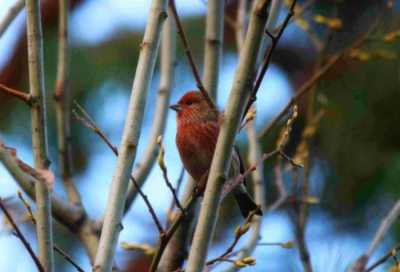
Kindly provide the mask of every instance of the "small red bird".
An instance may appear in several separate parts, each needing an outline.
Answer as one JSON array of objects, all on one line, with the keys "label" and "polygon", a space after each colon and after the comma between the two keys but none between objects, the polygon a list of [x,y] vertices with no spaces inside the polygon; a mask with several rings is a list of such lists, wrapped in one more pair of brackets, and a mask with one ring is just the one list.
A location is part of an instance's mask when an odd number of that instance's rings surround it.
[{"label": "small red bird", "polygon": [[[206,184],[199,184],[199,182],[205,183],[211,163],[216,145],[220,127],[220,123],[222,116],[218,111],[211,108],[202,94],[197,91],[190,91],[181,97],[177,104],[169,106],[177,112],[177,127],[176,142],[180,155],[182,161],[185,168],[198,184],[199,190],[204,190]],[[246,190],[243,183],[233,189],[233,193],[237,203],[243,216],[247,217],[250,212],[255,210],[257,215],[262,215],[260,208],[254,202]],[[234,149],[229,173],[229,177],[234,177],[243,172],[244,168],[238,151]]]}]

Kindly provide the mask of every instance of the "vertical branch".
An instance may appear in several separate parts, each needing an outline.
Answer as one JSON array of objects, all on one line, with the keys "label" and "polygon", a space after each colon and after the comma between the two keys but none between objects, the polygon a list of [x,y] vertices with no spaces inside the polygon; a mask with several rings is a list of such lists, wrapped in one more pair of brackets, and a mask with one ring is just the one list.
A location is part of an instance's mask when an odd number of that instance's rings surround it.
[{"label": "vertical branch", "polygon": [[196,271],[202,271],[206,260],[209,245],[213,235],[223,185],[226,180],[226,176],[230,161],[235,136],[238,130],[240,121],[244,111],[246,102],[248,99],[248,90],[251,85],[252,76],[255,70],[256,59],[267,18],[267,11],[266,7],[268,0],[259,0],[254,2],[248,30],[241,54],[240,53],[239,63],[235,75],[234,81],[227,106],[225,118],[222,124],[210,170],[199,218],[199,222],[196,229],[188,261],[187,271],[191,272]]},{"label": "vertical branch", "polygon": [[[216,101],[220,63],[222,55],[224,8],[224,1],[216,0],[209,0],[208,5],[207,16],[206,20],[205,49],[204,63],[203,78],[204,86],[207,91],[213,100]],[[187,212],[185,217],[167,246],[166,251],[161,261],[160,269],[163,271],[173,271],[181,267],[187,254],[186,247],[192,225],[195,220],[195,210],[197,205],[193,205]],[[185,188],[185,193],[182,199],[182,203],[186,203],[191,196],[195,186],[195,181],[190,177]]]},{"label": "vertical branch", "polygon": [[[248,140],[249,144],[249,161],[250,165],[258,165],[256,169],[251,173],[252,181],[252,185],[254,189],[255,202],[261,206],[261,210],[266,211],[265,191],[263,171],[263,163],[258,163],[261,158],[261,147],[258,141],[253,120],[246,127]],[[254,217],[253,220],[251,232],[249,239],[239,252],[237,259],[242,259],[251,255],[260,239],[260,235],[262,222],[262,217]],[[226,272],[236,271],[240,269],[236,266],[232,265]]]},{"label": "vertical branch", "polygon": [[239,53],[243,45],[246,31],[247,20],[248,2],[247,0],[239,0],[237,15],[236,19],[235,36],[236,41],[237,49]]},{"label": "vertical branch", "polygon": [[[160,52],[160,82],[155,109],[153,123],[150,134],[150,139],[139,165],[133,172],[133,176],[137,182],[139,186],[142,186],[152,167],[156,159],[158,152],[157,138],[164,133],[168,109],[168,105],[172,88],[174,75],[174,66],[176,59],[176,30],[172,18],[169,16],[164,24]],[[130,182],[125,207],[125,212],[127,212],[138,194],[138,192]],[[170,10],[167,12],[170,16]]]},{"label": "vertical branch", "polygon": [[70,201],[76,204],[81,204],[79,193],[73,183],[72,176],[71,146],[70,145],[71,135],[70,120],[71,122],[70,107],[71,100],[68,82],[69,59],[68,40],[68,20],[69,0],[59,0],[59,9],[58,50],[58,60],[56,86],[54,95],[56,112],[57,126],[57,136],[59,161],[63,183]]},{"label": "vertical branch", "polygon": [[205,88],[213,99],[216,100],[220,63],[222,57],[223,39],[224,6],[224,1],[216,0],[208,0],[208,7],[206,23],[204,66],[203,77],[204,86]]},{"label": "vertical branch", "polygon": [[105,217],[93,271],[100,272],[110,271],[112,267],[115,250],[121,226],[121,222],[126,198],[130,173],[132,169],[132,165],[136,155],[137,148],[142,122],[147,91],[153,74],[160,38],[161,28],[166,16],[166,0],[153,0],[150,10],[149,19],[146,27],[137,65],[135,77],[133,84],[131,97],[121,143],[116,167],[112,181],[110,191],[107,202]]},{"label": "vertical branch", "polygon": [[[44,82],[43,59],[42,29],[41,25],[40,4],[40,0],[26,0],[27,18],[28,61],[29,69],[29,79],[30,91],[32,99],[31,109],[32,131],[32,140],[34,159],[34,164],[36,169],[47,169],[50,163],[48,159],[47,150],[47,131],[46,124],[45,91]],[[39,246],[39,258],[46,271],[53,271],[54,266],[53,249],[53,234],[51,216],[51,206],[49,189],[44,182],[37,182],[35,185],[36,195],[37,217],[37,225],[36,227]]]},{"label": "vertical branch", "polygon": [[23,8],[25,4],[25,0],[17,0],[9,9],[4,17],[2,21],[0,21],[0,37],[2,36],[7,29],[11,23],[16,17]]}]

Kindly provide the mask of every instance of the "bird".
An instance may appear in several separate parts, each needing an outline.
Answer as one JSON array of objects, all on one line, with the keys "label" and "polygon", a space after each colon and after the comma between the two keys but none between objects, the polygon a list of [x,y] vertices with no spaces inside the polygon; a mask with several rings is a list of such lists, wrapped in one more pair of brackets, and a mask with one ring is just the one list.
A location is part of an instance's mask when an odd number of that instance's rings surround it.
[{"label": "bird", "polygon": [[[202,93],[198,91],[187,91],[179,100],[176,104],[169,106],[172,110],[176,111],[177,128],[176,137],[176,143],[179,154],[184,167],[189,174],[196,182],[198,191],[203,192],[205,188],[208,174],[216,145],[221,123],[223,119],[223,114],[216,109],[212,108]],[[243,181],[233,189],[232,192],[240,211],[244,218],[246,218],[253,210],[253,214],[262,215],[261,209],[253,200],[247,191]],[[231,164],[228,179],[243,173],[245,169],[237,148],[234,148],[232,153]]]}]

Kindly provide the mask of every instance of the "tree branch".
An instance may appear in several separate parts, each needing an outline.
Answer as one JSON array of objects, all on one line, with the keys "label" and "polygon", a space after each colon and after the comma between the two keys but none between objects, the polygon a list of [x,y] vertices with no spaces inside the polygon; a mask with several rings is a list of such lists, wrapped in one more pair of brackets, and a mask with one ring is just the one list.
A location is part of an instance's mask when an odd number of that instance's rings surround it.
[{"label": "tree branch", "polygon": [[3,203],[3,201],[0,197],[0,208],[3,212],[12,226],[16,234],[16,235],[28,252],[32,259],[36,265],[36,266],[40,272],[44,272],[46,271],[42,265],[40,261],[33,251],[29,243],[19,229],[17,225]]},{"label": "tree branch", "polygon": [[218,86],[218,80],[220,67],[220,63],[222,56],[223,41],[224,11],[224,1],[216,0],[208,0],[207,10],[206,25],[205,42],[204,61],[203,80],[205,89],[206,89],[211,97],[215,100],[216,98]]},{"label": "tree branch", "polygon": [[[266,211],[265,190],[264,184],[263,167],[263,163],[260,163],[252,173],[252,185],[254,189],[255,201],[260,207],[262,211]],[[238,255],[238,259],[242,259],[251,255],[260,239],[260,235],[262,224],[262,217],[255,217],[253,220],[251,233],[246,243],[240,250]],[[256,165],[260,161],[261,157],[261,148],[259,143],[257,139],[256,130],[255,132],[254,122],[250,122],[246,127],[247,131],[247,135],[249,144],[249,161],[251,165]],[[239,267],[233,265],[227,269],[226,272],[230,272],[237,271]]]},{"label": "tree branch", "polygon": [[351,271],[356,272],[364,272],[369,259],[377,247],[383,239],[392,225],[398,218],[400,215],[400,200],[398,200],[389,212],[383,219],[368,248],[364,254],[359,257],[352,267]]},{"label": "tree branch", "polygon": [[[32,140],[35,169],[47,169],[50,163],[48,159],[47,142],[46,114],[45,91],[44,82],[43,59],[42,29],[41,25],[40,4],[40,0],[26,0],[27,20],[28,61],[29,71],[29,83],[32,100],[31,110],[32,126]],[[42,181],[35,184],[37,214],[37,223],[36,228],[39,247],[39,258],[46,271],[50,272],[54,270],[53,241],[53,232],[51,216],[50,190]]]},{"label": "tree branch", "polygon": [[194,61],[194,59],[190,50],[188,42],[184,32],[182,24],[181,24],[174,0],[169,0],[169,6],[176,23],[178,34],[180,37],[184,47],[185,54],[186,54],[195,79],[197,84],[197,86],[200,91],[207,101],[207,102],[211,108],[216,109],[216,107],[213,101],[210,96],[207,92],[201,80],[200,75]]},{"label": "tree branch", "polygon": [[204,267],[207,255],[208,247],[213,235],[223,185],[226,180],[226,173],[230,165],[230,161],[234,139],[240,125],[240,121],[245,109],[245,104],[248,98],[248,89],[251,84],[251,79],[255,69],[256,60],[267,17],[267,10],[259,10],[269,0],[260,0],[254,2],[248,30],[240,57],[227,107],[224,121],[222,124],[210,170],[198,223],[194,236],[193,242],[189,256],[187,268],[187,272],[201,271]]},{"label": "tree branch", "polygon": [[0,37],[2,36],[7,29],[11,23],[13,21],[23,8],[25,4],[25,1],[23,0],[17,0],[9,9],[4,17],[2,21],[0,21]]},{"label": "tree branch", "polygon": [[[168,111],[168,106],[170,98],[170,94],[173,86],[174,72],[176,57],[176,30],[170,14],[172,12],[168,9],[169,16],[166,20],[163,26],[160,51],[160,80],[153,121],[148,143],[141,160],[138,164],[137,168],[134,169],[132,174],[139,186],[143,185],[156,159],[158,152],[157,138],[164,133]],[[132,182],[129,186],[127,196],[124,213],[128,211],[137,196],[138,192]]]},{"label": "tree branch", "polygon": [[116,168],[114,172],[106,208],[105,216],[99,244],[99,248],[96,256],[95,265],[93,269],[96,272],[100,272],[110,271],[112,267],[115,250],[121,226],[121,221],[123,214],[128,186],[129,178],[132,169],[132,165],[136,156],[137,146],[140,134],[147,91],[153,74],[160,38],[161,28],[164,21],[167,16],[166,11],[166,0],[153,0],[150,11],[149,18],[145,31],[135,75],[129,107],[124,129]]},{"label": "tree branch", "polygon": [[71,109],[71,97],[68,84],[69,80],[68,75],[69,65],[68,32],[68,20],[69,0],[59,0],[59,10],[58,49],[58,57],[57,76],[54,96],[56,113],[57,137],[59,161],[61,170],[61,175],[64,187],[66,190],[69,201],[80,206],[81,202],[80,195],[73,182],[72,177],[71,144],[71,117],[70,113]]},{"label": "tree branch", "polygon": [[5,85],[0,83],[0,90],[4,93],[10,96],[12,96],[24,102],[28,105],[30,106],[31,104],[31,95],[15,89],[8,87]]}]

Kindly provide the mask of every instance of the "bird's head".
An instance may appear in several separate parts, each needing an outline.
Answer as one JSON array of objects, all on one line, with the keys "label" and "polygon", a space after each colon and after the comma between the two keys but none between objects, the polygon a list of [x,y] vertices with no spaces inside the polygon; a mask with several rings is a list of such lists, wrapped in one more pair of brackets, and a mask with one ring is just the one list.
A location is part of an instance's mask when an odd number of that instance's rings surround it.
[{"label": "bird's head", "polygon": [[207,102],[206,98],[198,91],[189,91],[182,96],[179,100],[177,104],[171,105],[170,108],[177,112],[177,117],[178,123],[185,123],[197,121],[210,121],[217,120],[219,114],[215,110],[211,109]]}]

